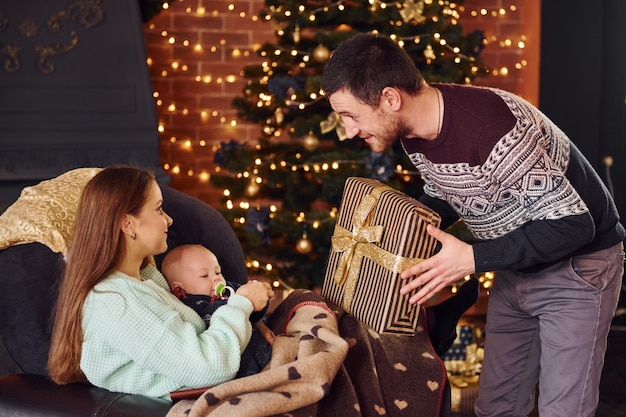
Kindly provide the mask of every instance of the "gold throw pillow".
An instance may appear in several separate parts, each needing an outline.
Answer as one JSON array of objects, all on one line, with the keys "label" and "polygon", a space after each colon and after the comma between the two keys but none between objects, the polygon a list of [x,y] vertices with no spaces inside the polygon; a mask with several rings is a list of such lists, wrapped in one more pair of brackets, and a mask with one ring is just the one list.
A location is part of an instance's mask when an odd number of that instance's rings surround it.
[{"label": "gold throw pillow", "polygon": [[0,217],[0,249],[19,244],[38,242],[45,245],[55,252],[66,255],[71,238],[75,216],[81,192],[88,181],[99,172],[102,168],[79,168],[65,173],[57,177],[23,189],[20,196]]}]

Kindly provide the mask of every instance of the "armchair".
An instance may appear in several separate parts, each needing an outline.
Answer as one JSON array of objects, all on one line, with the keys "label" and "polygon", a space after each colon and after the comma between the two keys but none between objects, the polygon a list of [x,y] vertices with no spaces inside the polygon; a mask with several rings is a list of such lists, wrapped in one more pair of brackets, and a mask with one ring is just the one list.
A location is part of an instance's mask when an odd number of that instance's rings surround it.
[{"label": "armchair", "polygon": [[[85,384],[58,386],[49,379],[46,366],[50,340],[50,321],[58,282],[63,266],[63,256],[39,241],[12,245],[0,251],[0,342],[4,342],[11,361],[23,372],[0,376],[0,416],[20,416],[81,417],[85,416],[118,417],[157,417],[166,415],[172,405],[169,401],[142,396],[116,393]],[[241,247],[233,230],[219,212],[201,201],[167,186],[162,186],[164,201],[164,210],[175,220],[168,235],[168,248],[187,243],[202,243],[217,254],[225,275],[230,280],[243,283],[248,279]],[[2,233],[3,222],[12,221],[6,217],[0,220],[0,237]],[[159,268],[163,255],[154,258]],[[63,203],[63,195],[52,198]]]},{"label": "armchair", "polygon": [[[0,416],[57,417],[91,416],[106,417],[164,417],[169,414],[183,417],[190,400],[179,401],[174,408],[168,400],[112,392],[86,384],[56,385],[49,379],[46,364],[50,343],[51,317],[59,278],[62,271],[65,241],[70,238],[74,211],[65,208],[75,204],[82,186],[98,171],[93,169],[72,170],[57,178],[53,188],[46,181],[24,190],[19,199],[0,216],[0,342],[4,342],[8,354],[22,373],[0,376]],[[321,332],[351,344],[345,360],[333,355],[338,370],[336,374],[320,372],[319,364],[328,365],[330,357],[317,333],[321,319],[328,317],[325,312],[312,317],[294,312],[297,306],[284,301],[270,317],[274,322],[272,329],[285,332],[285,339],[296,344],[281,343],[282,350],[275,346],[276,367],[253,377],[259,389],[249,393],[254,408],[260,399],[267,405],[267,395],[275,395],[281,405],[289,399],[294,404],[308,405],[291,408],[293,416],[315,415],[376,416],[386,406],[388,416],[407,416],[444,417],[450,416],[450,390],[443,364],[436,355],[427,333],[425,314],[420,319],[419,332],[412,336],[379,335],[350,315],[337,312],[337,333]],[[224,275],[233,281],[243,283],[247,278],[243,252],[233,229],[217,211],[201,201],[163,185],[164,210],[175,220],[168,234],[169,249],[187,243],[200,243],[212,250],[220,260]],[[250,380],[235,380],[213,387],[211,395],[217,391],[226,398],[225,404],[240,404],[228,401],[229,389],[237,396],[241,387],[248,394]],[[306,385],[304,390],[284,391],[284,387],[294,387],[292,377]],[[296,402],[303,392],[310,393],[315,402]],[[286,331],[288,322],[300,330],[290,333]],[[161,267],[162,255],[155,257],[156,265]],[[267,376],[282,378],[274,391],[276,380]],[[292,337],[299,332],[305,332],[304,337]],[[15,239],[22,235],[28,235],[26,239]],[[286,369],[288,378],[281,377]],[[313,351],[311,345],[321,350]]]}]

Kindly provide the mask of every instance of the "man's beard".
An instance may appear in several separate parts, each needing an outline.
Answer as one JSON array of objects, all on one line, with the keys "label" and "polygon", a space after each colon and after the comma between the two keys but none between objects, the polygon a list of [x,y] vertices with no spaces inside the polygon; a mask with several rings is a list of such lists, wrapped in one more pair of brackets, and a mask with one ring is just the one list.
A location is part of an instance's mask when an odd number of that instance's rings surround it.
[{"label": "man's beard", "polygon": [[382,152],[390,148],[398,141],[410,134],[411,130],[405,119],[398,117],[393,117],[386,114],[382,116],[381,130],[380,133],[376,135],[378,141],[378,145],[380,145],[381,149],[372,149],[376,152]]}]

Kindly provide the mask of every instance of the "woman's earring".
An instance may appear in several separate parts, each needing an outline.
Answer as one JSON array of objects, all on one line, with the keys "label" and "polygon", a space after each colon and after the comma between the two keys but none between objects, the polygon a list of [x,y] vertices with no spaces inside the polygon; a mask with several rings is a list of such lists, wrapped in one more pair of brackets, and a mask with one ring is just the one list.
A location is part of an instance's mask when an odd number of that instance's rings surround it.
[{"label": "woman's earring", "polygon": [[131,239],[135,240],[136,238],[136,233],[134,233],[130,236],[131,238]]}]

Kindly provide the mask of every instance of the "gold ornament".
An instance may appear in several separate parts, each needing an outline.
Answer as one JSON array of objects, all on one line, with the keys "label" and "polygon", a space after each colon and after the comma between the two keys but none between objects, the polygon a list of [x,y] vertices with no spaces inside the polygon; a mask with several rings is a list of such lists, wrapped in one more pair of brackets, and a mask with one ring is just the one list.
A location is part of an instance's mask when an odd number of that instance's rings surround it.
[{"label": "gold ornament", "polygon": [[319,145],[319,138],[316,136],[311,132],[310,132],[302,138],[302,142],[303,146],[306,150],[311,151],[316,150]]},{"label": "gold ornament", "polygon": [[313,51],[313,59],[318,62],[326,62],[330,57],[330,51],[327,47],[323,45],[318,45]]},{"label": "gold ornament", "polygon": [[281,108],[277,108],[274,114],[276,123],[279,125],[280,125],[283,123],[284,119],[284,115]]},{"label": "gold ornament", "polygon": [[296,249],[299,253],[303,254],[307,254],[311,252],[313,248],[312,242],[307,237],[306,233],[304,233],[302,237],[297,241],[296,245]]},{"label": "gold ornament", "polygon": [[257,196],[260,190],[259,184],[254,180],[252,180],[248,185],[246,188],[245,193],[248,197],[253,197]]},{"label": "gold ornament", "polygon": [[296,23],[295,28],[293,34],[293,40],[295,44],[298,44],[300,41],[300,26],[297,24]]},{"label": "gold ornament", "polygon": [[352,30],[352,28],[350,25],[343,23],[336,28],[337,33],[338,32],[348,32]]}]

